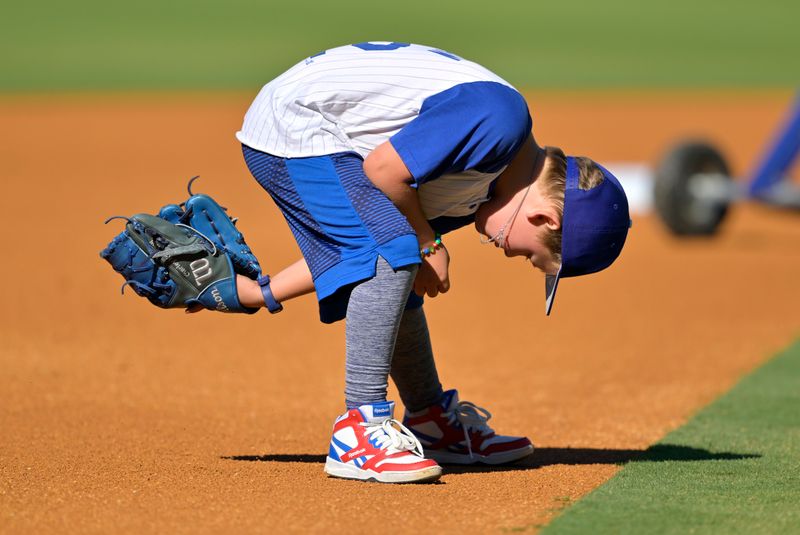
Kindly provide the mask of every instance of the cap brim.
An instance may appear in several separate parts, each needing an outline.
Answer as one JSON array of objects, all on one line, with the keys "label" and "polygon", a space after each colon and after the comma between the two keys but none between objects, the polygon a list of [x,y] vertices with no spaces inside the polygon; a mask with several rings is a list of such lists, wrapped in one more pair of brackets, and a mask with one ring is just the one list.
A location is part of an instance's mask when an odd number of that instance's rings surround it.
[{"label": "cap brim", "polygon": [[547,274],[545,282],[546,296],[546,315],[550,315],[561,274],[561,270],[559,269],[558,273],[554,275]]}]

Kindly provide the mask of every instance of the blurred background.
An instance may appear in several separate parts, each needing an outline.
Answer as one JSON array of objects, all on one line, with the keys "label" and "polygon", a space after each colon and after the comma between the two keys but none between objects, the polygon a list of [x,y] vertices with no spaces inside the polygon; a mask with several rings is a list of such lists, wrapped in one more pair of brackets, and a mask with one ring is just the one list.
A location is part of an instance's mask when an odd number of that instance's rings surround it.
[{"label": "blurred background", "polygon": [[135,2],[78,0],[73,2],[5,2],[0,28],[0,87],[4,92],[169,89],[181,90],[252,89],[304,57],[337,45],[373,40],[402,41],[434,45],[487,65],[520,87],[569,89],[624,88],[755,88],[796,87],[800,78],[796,24],[800,9],[792,0],[768,0],[756,3],[740,0],[681,0],[632,6],[623,0],[551,2],[513,0],[496,2],[407,0],[401,3],[307,1],[303,2],[178,0]]},{"label": "blurred background", "polygon": [[[439,47],[488,66],[527,94],[533,111],[537,136],[550,144],[572,143],[565,148],[592,153],[622,175],[636,211],[648,211],[652,205],[652,165],[675,140],[692,136],[718,144],[738,175],[750,171],[756,151],[767,145],[766,132],[789,113],[790,94],[800,85],[800,61],[795,23],[800,11],[796,1],[770,0],[758,4],[742,1],[684,0],[634,7],[620,0],[598,3],[581,0],[568,2],[503,1],[490,5],[484,2],[443,0],[434,4],[420,0],[388,5],[369,2],[287,2],[234,0],[227,2],[176,0],[129,3],[80,0],[76,2],[7,3],[0,25],[0,95],[90,95],[94,98],[121,93],[239,91],[248,96],[273,77],[305,57],[337,45],[373,40],[417,42]],[[553,135],[547,108],[553,95],[572,110],[586,103],[564,142]],[[646,130],[651,144],[646,153],[633,156],[612,142],[617,131]],[[732,128],[752,135],[753,144],[740,152],[740,140],[729,137]],[[718,108],[721,91],[743,98]],[[638,109],[643,91],[659,101]],[[608,141],[608,146],[583,143],[586,137]],[[554,122],[565,125],[562,109],[550,106],[562,119]],[[568,97],[593,92],[593,100]]]}]

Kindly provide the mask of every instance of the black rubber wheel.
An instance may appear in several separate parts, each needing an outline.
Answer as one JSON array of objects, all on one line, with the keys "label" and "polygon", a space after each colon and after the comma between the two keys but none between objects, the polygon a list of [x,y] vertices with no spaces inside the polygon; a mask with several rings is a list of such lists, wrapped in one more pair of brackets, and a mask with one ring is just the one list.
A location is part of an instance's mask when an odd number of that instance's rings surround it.
[{"label": "black rubber wheel", "polygon": [[[707,236],[715,233],[726,214],[731,200],[730,196],[725,195],[731,191],[731,179],[728,166],[720,153],[712,146],[704,142],[688,141],[673,147],[661,161],[656,171],[654,197],[656,210],[665,225],[675,234],[683,236]],[[706,186],[710,185],[715,194],[705,197],[697,191],[702,189],[695,187],[698,181],[704,181]]]}]

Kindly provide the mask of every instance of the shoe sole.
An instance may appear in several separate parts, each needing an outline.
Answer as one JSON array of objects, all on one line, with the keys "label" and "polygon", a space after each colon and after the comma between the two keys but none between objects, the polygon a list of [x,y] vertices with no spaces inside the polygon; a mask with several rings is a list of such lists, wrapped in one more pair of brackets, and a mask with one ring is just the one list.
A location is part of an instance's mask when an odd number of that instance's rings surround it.
[{"label": "shoe sole", "polygon": [[529,456],[535,451],[532,445],[524,448],[486,456],[475,454],[471,457],[467,454],[459,454],[446,451],[441,451],[425,449],[424,452],[426,458],[434,460],[440,464],[453,464],[464,465],[477,464],[498,465],[513,462]]},{"label": "shoe sole", "polygon": [[378,482],[383,483],[417,483],[432,482],[437,480],[441,477],[442,471],[441,467],[437,466],[424,469],[407,472],[396,471],[379,473],[369,469],[365,470],[350,464],[340,462],[327,457],[324,469],[324,472],[330,476],[339,478]]}]

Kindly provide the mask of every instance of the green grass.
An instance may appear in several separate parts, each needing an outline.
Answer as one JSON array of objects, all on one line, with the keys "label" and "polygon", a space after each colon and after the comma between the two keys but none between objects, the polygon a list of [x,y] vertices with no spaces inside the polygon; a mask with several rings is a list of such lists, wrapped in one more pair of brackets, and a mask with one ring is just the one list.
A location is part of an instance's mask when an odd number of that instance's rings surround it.
[{"label": "green grass", "polygon": [[684,426],[666,436],[662,441],[647,450],[642,457],[628,464],[610,481],[569,508],[542,531],[543,535],[598,534],[774,533],[779,534],[800,533],[800,341],[792,347],[743,380],[731,391],[703,410]]},{"label": "green grass", "polygon": [[141,0],[133,3],[114,0],[41,1],[37,2],[5,2],[0,19],[0,91],[172,89],[253,89],[304,57],[332,46],[377,39],[415,42],[434,45],[485,64],[521,87],[639,87],[800,86],[800,41],[797,36],[800,3],[795,0],[672,0],[668,2],[631,3],[627,0],[548,2],[529,0],[488,1],[458,0],[383,2],[308,0],[301,2],[258,0]]}]

